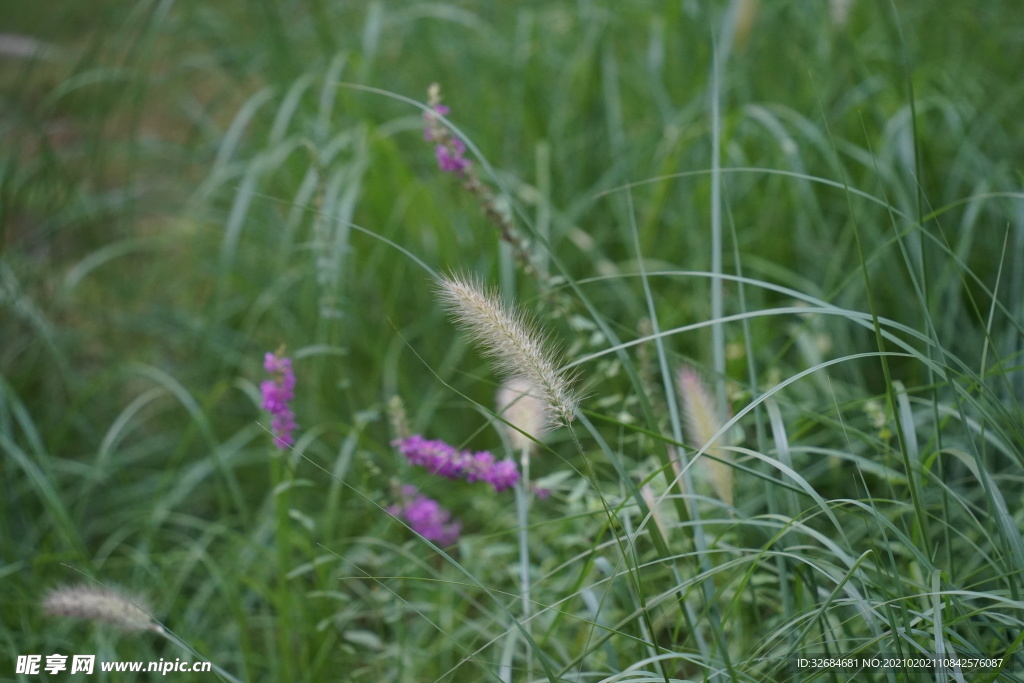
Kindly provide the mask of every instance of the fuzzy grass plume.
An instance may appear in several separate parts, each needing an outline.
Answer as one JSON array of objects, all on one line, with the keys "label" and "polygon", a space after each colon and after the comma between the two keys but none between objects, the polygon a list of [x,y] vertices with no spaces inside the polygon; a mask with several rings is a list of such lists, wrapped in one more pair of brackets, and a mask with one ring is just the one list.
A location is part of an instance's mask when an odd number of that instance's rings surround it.
[{"label": "fuzzy grass plume", "polygon": [[164,635],[164,628],[149,616],[150,607],[138,597],[130,597],[109,588],[78,585],[59,588],[48,593],[43,602],[44,613],[53,616],[66,617],[107,623],[128,632],[151,631]]},{"label": "fuzzy grass plume", "polygon": [[707,447],[705,452],[719,460],[707,459],[703,461],[710,476],[712,485],[719,498],[731,507],[734,503],[733,486],[733,470],[729,464],[730,452],[722,447],[727,445],[724,435],[711,444],[712,439],[725,422],[718,413],[711,395],[699,374],[693,367],[683,365],[678,374],[678,387],[683,406],[687,439],[694,448]]},{"label": "fuzzy grass plume", "polygon": [[502,384],[496,395],[496,406],[498,414],[510,423],[512,428],[502,422],[501,427],[516,450],[533,449],[533,441],[525,435],[541,440],[552,423],[548,416],[549,412],[545,402],[538,398],[538,392],[531,381],[521,377],[513,377]]},{"label": "fuzzy grass plume", "polygon": [[520,377],[535,388],[536,397],[544,404],[546,416],[545,422],[554,425],[568,425],[574,418],[578,400],[572,385],[576,377],[559,369],[556,356],[547,346],[545,338],[535,330],[524,312],[504,306],[497,296],[485,290],[473,280],[455,274],[438,278],[438,290],[442,301],[469,336],[496,365],[499,373],[511,378]]}]

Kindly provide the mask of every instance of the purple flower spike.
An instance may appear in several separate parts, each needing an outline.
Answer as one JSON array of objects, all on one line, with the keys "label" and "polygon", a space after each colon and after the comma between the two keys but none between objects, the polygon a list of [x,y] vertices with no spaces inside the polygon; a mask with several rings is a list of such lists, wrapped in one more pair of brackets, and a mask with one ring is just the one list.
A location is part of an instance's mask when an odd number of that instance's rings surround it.
[{"label": "purple flower spike", "polygon": [[466,478],[467,482],[472,483],[478,481],[487,481],[491,470],[494,464],[494,457],[491,453],[484,451],[476,454],[468,458],[468,465],[466,473]]},{"label": "purple flower spike", "polygon": [[494,487],[498,493],[514,486],[519,481],[519,473],[514,461],[507,459],[496,463],[492,467],[486,480]]},{"label": "purple flower spike", "polygon": [[460,451],[442,441],[426,439],[420,435],[414,435],[405,439],[397,440],[393,443],[411,464],[424,467],[433,474],[450,479],[458,479],[463,478],[470,483],[481,481],[491,484],[498,493],[511,487],[519,480],[518,470],[513,460],[496,461],[490,452],[484,451],[473,454],[468,451]]},{"label": "purple flower spike", "polygon": [[273,375],[274,379],[263,381],[260,386],[263,400],[260,407],[271,415],[275,445],[280,449],[286,449],[294,443],[293,431],[297,428],[294,414],[289,406],[294,395],[295,379],[291,359],[268,352],[265,356],[264,369]]},{"label": "purple flower spike", "polygon": [[460,452],[442,441],[436,440],[428,440],[419,435],[415,435],[404,440],[396,441],[395,444],[412,465],[423,466],[433,474],[452,479],[456,479],[460,477],[464,469]]},{"label": "purple flower spike", "polygon": [[533,492],[536,497],[540,500],[546,500],[550,497],[551,493],[550,489],[539,487],[533,487]]},{"label": "purple flower spike", "polygon": [[443,546],[451,545],[458,540],[461,530],[461,524],[458,520],[450,521],[452,515],[436,501],[418,494],[415,487],[403,486],[402,492],[405,499],[401,504],[389,507],[388,512],[395,516],[403,518],[414,531],[426,539]]},{"label": "purple flower spike", "polygon": [[435,152],[439,167],[443,172],[450,172],[459,175],[463,174],[470,165],[470,161],[464,158],[465,150],[465,145],[459,138],[452,138],[447,145],[439,145],[435,148]]},{"label": "purple flower spike", "polygon": [[[429,141],[434,141],[436,134],[433,127],[440,125],[434,113],[428,111],[423,114],[426,125],[424,132],[424,140]],[[446,105],[438,104],[433,107],[433,112],[442,116],[446,116],[450,110]]]},{"label": "purple flower spike", "polygon": [[470,169],[470,161],[465,158],[466,147],[462,140],[454,136],[448,128],[444,126],[438,117],[447,115],[451,109],[438,101],[440,97],[439,90],[433,85],[430,91],[430,109],[424,112],[424,140],[436,143],[435,153],[439,167],[442,171],[462,176]]}]

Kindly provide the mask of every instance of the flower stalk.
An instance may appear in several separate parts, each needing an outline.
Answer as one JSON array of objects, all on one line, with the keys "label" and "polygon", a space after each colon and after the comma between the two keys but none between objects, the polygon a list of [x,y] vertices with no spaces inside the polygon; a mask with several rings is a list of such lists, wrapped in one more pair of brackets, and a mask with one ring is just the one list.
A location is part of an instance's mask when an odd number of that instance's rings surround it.
[{"label": "flower stalk", "polygon": [[289,448],[294,442],[294,431],[297,427],[294,414],[289,405],[294,397],[295,379],[291,359],[283,356],[283,348],[276,353],[265,353],[264,369],[272,375],[272,379],[263,381],[261,385],[262,403],[260,407],[272,416],[271,428],[274,435],[274,444],[281,450]]},{"label": "flower stalk", "polygon": [[450,108],[441,103],[440,86],[435,83],[428,87],[428,105],[430,110],[424,113],[425,126],[424,140],[435,143],[435,154],[440,170],[454,175],[462,180],[463,188],[476,198],[485,216],[498,230],[502,240],[510,245],[514,258],[526,273],[533,275],[538,273],[527,241],[520,236],[507,212],[500,210],[495,196],[488,186],[481,181],[470,160],[465,158],[466,147],[464,142],[452,133],[440,118],[450,112]]}]

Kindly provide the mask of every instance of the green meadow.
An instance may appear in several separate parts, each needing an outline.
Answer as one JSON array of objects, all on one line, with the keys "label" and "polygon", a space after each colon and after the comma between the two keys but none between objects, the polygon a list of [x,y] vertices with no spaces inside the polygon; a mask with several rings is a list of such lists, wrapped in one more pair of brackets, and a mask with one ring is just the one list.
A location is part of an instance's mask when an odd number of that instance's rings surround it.
[{"label": "green meadow", "polygon": [[[210,673],[167,672],[166,681],[554,682],[1024,680],[1024,10],[1013,0],[947,2],[709,0],[498,2],[151,0],[55,4],[5,0],[0,44],[0,681],[156,679],[100,670],[100,661],[211,662]],[[96,655],[92,676],[45,670],[49,655]],[[291,360],[294,390],[266,356]]]}]

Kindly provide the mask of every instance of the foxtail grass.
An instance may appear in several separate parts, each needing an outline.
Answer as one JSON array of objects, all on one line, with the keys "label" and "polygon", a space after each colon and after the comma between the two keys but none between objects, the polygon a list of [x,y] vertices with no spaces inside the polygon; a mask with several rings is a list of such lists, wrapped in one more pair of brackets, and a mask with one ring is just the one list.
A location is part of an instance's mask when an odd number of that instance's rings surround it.
[{"label": "foxtail grass", "polygon": [[522,377],[534,387],[543,407],[544,422],[554,425],[568,425],[574,418],[579,400],[573,386],[575,378],[573,374],[560,369],[556,354],[547,339],[537,331],[525,313],[505,306],[495,294],[485,291],[477,281],[458,275],[440,276],[438,283],[438,292],[441,300],[468,336],[495,364],[498,371],[508,377]]},{"label": "foxtail grass", "polygon": [[732,508],[734,501],[733,469],[731,465],[729,453],[725,448],[724,437],[714,438],[725,423],[724,416],[719,414],[709,390],[696,370],[688,366],[683,366],[678,373],[678,386],[683,405],[687,438],[695,448],[701,449],[715,459],[702,459],[710,476],[712,485],[717,496]]},{"label": "foxtail grass", "polygon": [[46,615],[106,623],[126,632],[151,631],[163,635],[165,632],[162,626],[150,616],[151,608],[142,598],[125,594],[109,588],[79,585],[63,587],[53,590],[47,594],[43,601],[43,609]]}]

